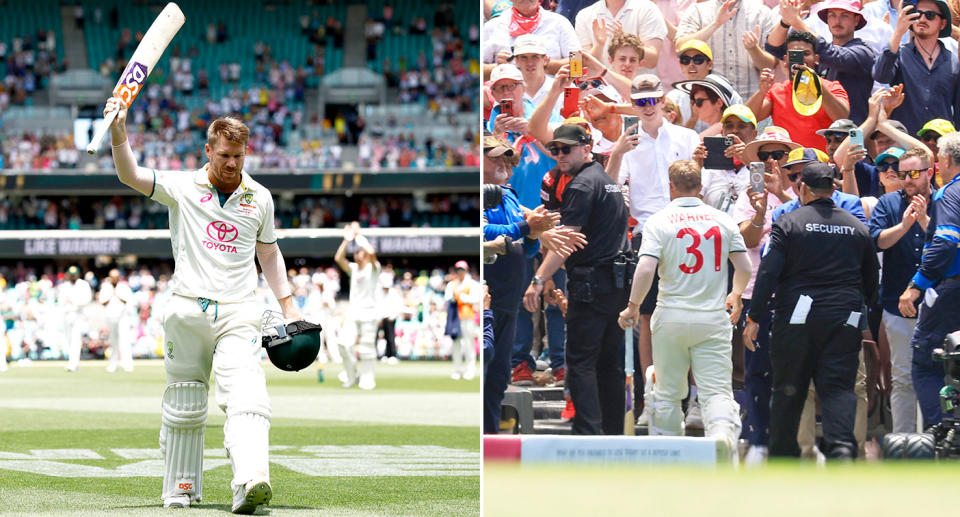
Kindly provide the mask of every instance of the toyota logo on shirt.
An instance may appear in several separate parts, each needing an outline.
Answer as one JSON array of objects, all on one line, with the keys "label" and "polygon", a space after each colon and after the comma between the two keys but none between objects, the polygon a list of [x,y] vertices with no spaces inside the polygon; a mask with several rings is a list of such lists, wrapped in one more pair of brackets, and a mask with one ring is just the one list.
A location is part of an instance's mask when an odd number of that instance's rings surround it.
[{"label": "toyota logo on shirt", "polygon": [[233,225],[224,221],[216,221],[209,223],[206,229],[207,234],[210,238],[223,243],[229,243],[235,240],[238,236],[238,229]]}]

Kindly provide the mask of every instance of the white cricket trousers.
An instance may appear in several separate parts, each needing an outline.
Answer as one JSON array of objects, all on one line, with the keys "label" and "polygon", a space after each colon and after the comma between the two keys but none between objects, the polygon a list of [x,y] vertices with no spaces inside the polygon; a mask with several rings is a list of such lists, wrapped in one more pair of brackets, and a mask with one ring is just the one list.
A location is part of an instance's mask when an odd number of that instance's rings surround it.
[{"label": "white cricket trousers", "polygon": [[733,451],[741,431],[738,405],[733,398],[732,383],[732,326],[725,311],[695,311],[657,307],[651,318],[654,369],[655,373],[653,426],[655,434],[676,435],[681,434],[684,417],[680,403],[688,392],[687,372],[692,370],[698,389],[698,397],[701,407],[706,436],[725,439]]},{"label": "white cricket trousers", "polygon": [[913,352],[911,345],[911,340],[918,320],[914,318],[906,318],[891,313],[885,310],[882,317],[891,351],[891,414],[894,433],[908,433],[917,432],[917,397],[913,385],[911,371]]},{"label": "white cricket trousers", "polygon": [[227,414],[224,429],[224,444],[232,463],[234,475],[231,485],[235,488],[257,477],[269,478],[268,437],[271,408],[261,364],[261,334],[260,325],[263,308],[258,302],[228,303],[210,302],[204,311],[197,299],[173,295],[164,307],[164,362],[168,384],[195,380],[208,386],[212,367],[215,378],[215,395],[218,406]]},{"label": "white cricket trousers", "polygon": [[82,353],[82,330],[83,324],[82,319],[83,315],[81,311],[69,311],[64,314],[64,334],[67,344],[68,363],[67,368],[74,371],[78,368]]},{"label": "white cricket trousers", "polygon": [[462,374],[468,372],[474,372],[476,367],[476,356],[475,343],[477,330],[477,326],[473,319],[466,320],[462,319],[460,321],[461,334],[457,339],[453,340],[451,353],[453,361],[454,372]]},{"label": "white cricket trousers", "polygon": [[132,340],[136,337],[129,331],[127,323],[124,318],[108,318],[107,321],[110,351],[109,365],[111,370],[115,370],[118,364],[125,370],[129,370],[133,368],[132,346]]}]

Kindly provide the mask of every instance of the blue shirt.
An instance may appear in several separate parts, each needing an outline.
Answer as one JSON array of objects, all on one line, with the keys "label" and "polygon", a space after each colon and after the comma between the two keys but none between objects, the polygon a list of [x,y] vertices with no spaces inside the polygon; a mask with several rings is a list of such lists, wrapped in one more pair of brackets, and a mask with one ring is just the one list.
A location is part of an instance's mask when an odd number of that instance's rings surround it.
[{"label": "blue shirt", "polygon": [[[832,194],[831,198],[838,207],[846,211],[858,219],[866,225],[866,221],[861,202],[859,197],[836,190]],[[781,216],[800,208],[800,204],[799,199],[793,199],[775,208],[772,217],[772,222],[774,222]]]},{"label": "blue shirt", "polygon": [[[873,86],[872,69],[877,56],[876,51],[860,39],[855,38],[840,46],[827,42],[823,37],[817,37],[814,51],[819,57],[818,73],[830,81],[839,81],[848,94],[850,107],[849,119],[859,125],[867,118],[869,108],[868,103]],[[765,44],[765,50],[781,60],[786,54],[786,44],[776,47]]]},{"label": "blue shirt", "polygon": [[514,191],[508,187],[504,187],[501,205],[483,211],[487,222],[483,228],[483,241],[493,240],[500,235],[505,235],[517,242],[523,241],[523,254],[514,249],[503,256],[499,256],[494,264],[484,264],[484,277],[489,287],[491,298],[491,308],[516,313],[526,286],[520,279],[523,277],[526,260],[532,258],[539,250],[539,241],[525,238],[530,229],[523,216],[523,212]]},{"label": "blue shirt", "polygon": [[[509,181],[510,186],[516,190],[519,201],[521,205],[530,209],[536,208],[541,203],[540,198],[541,183],[545,174],[556,166],[556,161],[548,154],[544,152],[537,146],[531,144],[523,146],[519,164],[513,168],[513,173]],[[524,109],[524,118],[529,120],[536,107],[529,99],[524,99],[522,104]],[[500,108],[497,104],[491,112],[487,130],[493,131],[495,119],[500,113]],[[548,122],[559,125],[562,121],[557,113],[553,112]],[[512,132],[507,132],[507,138],[512,144],[522,135]]]},{"label": "blue shirt", "polygon": [[893,53],[887,45],[873,66],[873,77],[876,81],[892,85],[903,84],[905,97],[903,102],[889,117],[903,123],[909,134],[915,135],[929,119],[942,118],[950,121],[956,126],[958,122],[960,94],[960,65],[955,54],[951,52],[938,40],[937,45],[941,48],[932,68],[927,67],[924,57],[913,42],[901,46],[898,53]]},{"label": "blue shirt", "polygon": [[[883,250],[883,270],[880,289],[880,301],[883,309],[895,315],[903,316],[898,307],[900,297],[913,275],[919,268],[926,234],[919,223],[915,222],[899,240],[887,249]],[[876,245],[881,232],[900,224],[903,214],[910,202],[902,190],[882,195],[874,208],[868,225],[871,237]],[[932,211],[932,203],[927,206],[928,216]]]},{"label": "blue shirt", "polygon": [[934,230],[927,233],[927,242],[923,250],[923,258],[919,269],[912,280],[918,287],[924,290],[935,285],[942,279],[960,275],[960,255],[956,252],[960,244],[960,184],[957,175],[941,189],[933,194],[933,210],[928,227]]},{"label": "blue shirt", "polygon": [[880,195],[880,185],[878,172],[875,166],[864,161],[860,161],[855,164],[855,176],[860,198],[861,197],[871,196],[876,197]]}]

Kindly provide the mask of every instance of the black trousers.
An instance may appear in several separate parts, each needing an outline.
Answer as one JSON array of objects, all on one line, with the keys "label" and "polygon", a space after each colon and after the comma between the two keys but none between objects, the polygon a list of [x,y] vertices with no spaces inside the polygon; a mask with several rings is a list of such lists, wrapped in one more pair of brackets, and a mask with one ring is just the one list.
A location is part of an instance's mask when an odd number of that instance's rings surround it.
[{"label": "black trousers", "polygon": [[789,314],[777,314],[774,321],[770,349],[770,359],[773,387],[770,416],[770,439],[769,452],[771,456],[799,457],[801,452],[797,440],[799,423],[811,378],[814,382],[821,407],[823,438],[820,449],[828,458],[855,457],[857,453],[857,443],[853,433],[856,407],[854,388],[859,361],[858,356],[861,344],[861,333],[858,328],[846,324],[846,318],[825,320],[808,320],[805,324],[789,325]]},{"label": "black trousers", "polygon": [[395,332],[395,321],[388,318],[383,318],[381,321],[380,326],[383,331],[385,342],[386,340],[386,348],[383,357],[396,357]]},{"label": "black trousers", "polygon": [[567,314],[566,381],[576,412],[573,422],[572,433],[582,435],[623,435],[625,404],[624,346],[625,333],[617,324],[618,313],[622,309],[616,301],[623,299],[626,306],[625,290],[617,290],[614,294],[608,293],[599,296],[597,302],[589,303],[570,300]]}]

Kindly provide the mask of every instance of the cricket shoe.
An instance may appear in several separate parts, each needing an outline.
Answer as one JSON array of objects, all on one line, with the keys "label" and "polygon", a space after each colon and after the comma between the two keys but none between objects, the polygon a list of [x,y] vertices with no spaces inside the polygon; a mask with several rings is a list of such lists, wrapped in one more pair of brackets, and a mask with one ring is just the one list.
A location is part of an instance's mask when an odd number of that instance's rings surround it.
[{"label": "cricket shoe", "polygon": [[530,368],[526,362],[521,362],[512,370],[512,384],[516,386],[532,386],[534,382],[533,374]]},{"label": "cricket shoe", "polygon": [[376,386],[374,375],[369,373],[361,374],[359,378],[358,387],[363,390],[373,390]]},{"label": "cricket shoe", "polygon": [[163,508],[189,508],[190,504],[190,496],[186,494],[179,494],[170,496],[164,499]]},{"label": "cricket shoe", "polygon": [[349,376],[346,371],[341,371],[338,375],[338,379],[342,384],[342,388],[350,388],[354,386],[356,382],[349,379]]},{"label": "cricket shoe", "polygon": [[469,366],[463,374],[462,377],[463,380],[471,380],[475,378],[476,374],[475,368]]},{"label": "cricket shoe", "polygon": [[236,514],[253,514],[259,505],[264,505],[269,504],[272,494],[272,490],[268,481],[264,479],[255,479],[234,490],[232,512]]},{"label": "cricket shoe", "polygon": [[450,376],[452,380],[460,380],[462,377],[461,373],[457,371],[454,372],[450,374],[452,375]]}]

